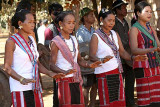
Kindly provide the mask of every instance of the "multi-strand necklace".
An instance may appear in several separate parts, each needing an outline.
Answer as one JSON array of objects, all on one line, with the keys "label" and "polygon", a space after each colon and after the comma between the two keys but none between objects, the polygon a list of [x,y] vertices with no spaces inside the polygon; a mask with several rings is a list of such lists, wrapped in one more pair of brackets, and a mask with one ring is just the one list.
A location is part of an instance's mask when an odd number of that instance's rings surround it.
[{"label": "multi-strand necklace", "polygon": [[72,48],[69,48],[71,46],[68,46],[64,38],[60,32],[59,35],[64,42],[65,42],[68,47],[70,51],[74,53],[73,57],[74,56],[75,58],[76,51],[75,44],[73,39],[70,35],[69,38],[71,39],[73,47],[73,50],[70,49]]}]

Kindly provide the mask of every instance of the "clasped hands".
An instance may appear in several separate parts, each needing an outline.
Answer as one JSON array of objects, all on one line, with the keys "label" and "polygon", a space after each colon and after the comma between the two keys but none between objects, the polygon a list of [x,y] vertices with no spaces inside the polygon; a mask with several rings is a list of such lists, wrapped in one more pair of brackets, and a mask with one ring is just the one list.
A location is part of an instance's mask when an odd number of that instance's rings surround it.
[{"label": "clasped hands", "polygon": [[152,47],[154,48],[150,48],[150,52],[153,53],[157,51],[158,52],[160,52],[160,47]]}]

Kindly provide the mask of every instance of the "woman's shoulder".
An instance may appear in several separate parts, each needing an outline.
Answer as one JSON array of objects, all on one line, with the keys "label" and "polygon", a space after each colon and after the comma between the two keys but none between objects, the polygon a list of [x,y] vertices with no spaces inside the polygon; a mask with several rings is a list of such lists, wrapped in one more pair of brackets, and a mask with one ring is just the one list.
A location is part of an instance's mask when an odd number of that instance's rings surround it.
[{"label": "woman's shoulder", "polygon": [[137,27],[132,26],[129,32],[132,33],[130,32],[134,33],[135,31],[135,33],[139,31]]},{"label": "woman's shoulder", "polygon": [[6,41],[6,45],[14,45],[15,44],[14,40],[13,40],[9,37]]}]

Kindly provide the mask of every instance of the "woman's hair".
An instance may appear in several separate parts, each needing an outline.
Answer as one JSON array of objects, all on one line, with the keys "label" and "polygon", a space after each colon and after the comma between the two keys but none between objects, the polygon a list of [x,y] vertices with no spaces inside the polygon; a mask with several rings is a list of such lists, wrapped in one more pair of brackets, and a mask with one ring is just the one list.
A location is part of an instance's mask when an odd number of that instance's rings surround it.
[{"label": "woman's hair", "polygon": [[50,16],[53,10],[55,13],[54,14],[56,17],[59,13],[60,14],[61,11],[63,11],[63,8],[61,4],[57,3],[54,3],[50,5],[48,9],[49,11]]},{"label": "woman's hair", "polygon": [[73,12],[71,11],[64,11],[62,12],[56,17],[55,22],[57,24],[59,24],[60,21],[63,22],[65,17],[68,15],[73,15],[74,16]]},{"label": "woman's hair", "polygon": [[20,1],[16,9],[16,12],[20,11],[21,9],[25,9],[31,11],[32,4],[31,4],[29,0],[21,0],[21,3]]},{"label": "woman's hair", "polygon": [[134,12],[136,16],[137,20],[138,18],[137,12],[140,12],[141,13],[143,9],[147,6],[150,6],[151,8],[151,6],[148,2],[144,1],[137,3],[135,7]]},{"label": "woman's hair", "polygon": [[115,14],[110,10],[105,9],[107,8],[102,8],[98,16],[98,20],[100,21],[100,17],[102,17],[102,19],[104,19],[110,14]]},{"label": "woman's hair", "polygon": [[30,14],[32,13],[28,10],[23,9],[15,13],[11,20],[12,26],[13,26],[17,29],[19,29],[18,21],[24,22],[26,18],[27,13],[28,14]]},{"label": "woman's hair", "polygon": [[135,0],[134,5],[135,6],[140,2],[144,1],[148,1],[146,0]]},{"label": "woman's hair", "polygon": [[88,16],[90,12],[89,12],[83,16],[80,20],[84,25],[84,16]]}]

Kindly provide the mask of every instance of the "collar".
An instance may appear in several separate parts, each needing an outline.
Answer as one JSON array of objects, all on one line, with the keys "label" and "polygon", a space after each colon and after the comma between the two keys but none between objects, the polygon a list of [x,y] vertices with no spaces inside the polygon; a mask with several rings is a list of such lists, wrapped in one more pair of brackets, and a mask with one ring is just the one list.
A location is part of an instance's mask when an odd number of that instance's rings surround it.
[{"label": "collar", "polygon": [[83,24],[79,27],[82,29],[87,31],[91,33],[94,32],[94,29],[91,25],[91,31],[89,31]]},{"label": "collar", "polygon": [[125,19],[123,17],[123,23],[117,16],[116,18],[121,24],[122,22],[123,27],[125,24]]}]

